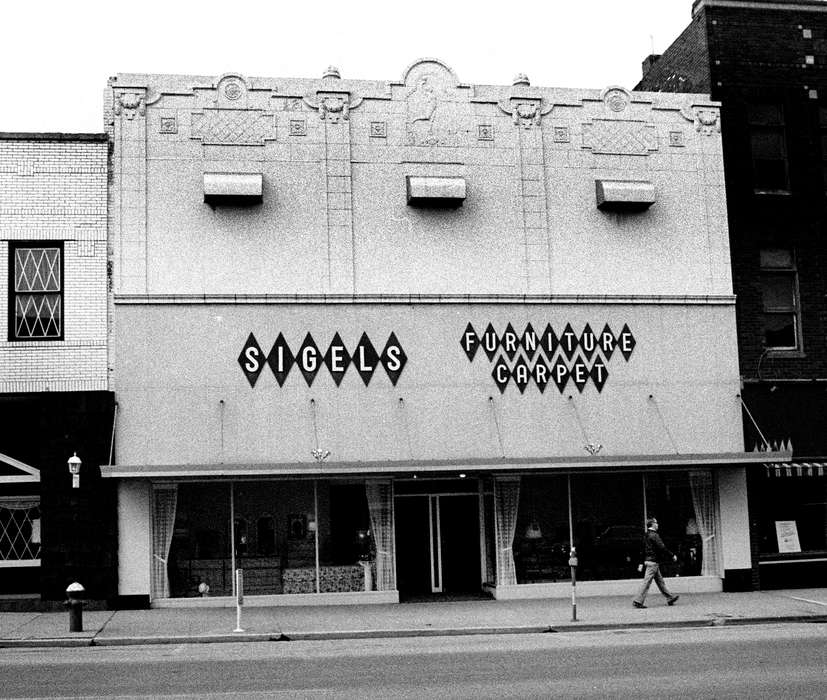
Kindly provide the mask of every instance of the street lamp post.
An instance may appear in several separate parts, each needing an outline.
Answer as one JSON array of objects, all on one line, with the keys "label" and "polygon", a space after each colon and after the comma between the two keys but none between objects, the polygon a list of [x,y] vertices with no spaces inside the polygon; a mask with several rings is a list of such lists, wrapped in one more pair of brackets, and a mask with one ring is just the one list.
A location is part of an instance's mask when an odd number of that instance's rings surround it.
[{"label": "street lamp post", "polygon": [[73,456],[69,458],[67,462],[70,474],[72,475],[72,488],[79,488],[79,475],[82,462],[75,452],[74,452]]}]

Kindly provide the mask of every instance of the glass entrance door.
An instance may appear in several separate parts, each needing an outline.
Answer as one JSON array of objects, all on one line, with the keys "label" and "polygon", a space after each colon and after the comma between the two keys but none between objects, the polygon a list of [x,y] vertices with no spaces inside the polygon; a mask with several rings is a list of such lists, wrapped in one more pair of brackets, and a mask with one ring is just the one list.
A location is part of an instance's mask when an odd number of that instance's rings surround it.
[{"label": "glass entrance door", "polygon": [[400,596],[406,598],[432,594],[452,594],[479,593],[482,583],[480,541],[479,496],[468,494],[429,494],[399,496],[396,503],[397,563],[398,585]]}]

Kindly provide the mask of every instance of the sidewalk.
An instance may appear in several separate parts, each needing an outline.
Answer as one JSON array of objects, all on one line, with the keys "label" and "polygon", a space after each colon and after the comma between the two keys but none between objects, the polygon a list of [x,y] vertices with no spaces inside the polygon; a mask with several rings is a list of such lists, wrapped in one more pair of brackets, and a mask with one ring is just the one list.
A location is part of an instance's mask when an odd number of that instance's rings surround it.
[{"label": "sidewalk", "polygon": [[685,594],[674,607],[666,606],[664,598],[654,591],[647,598],[648,609],[634,609],[628,597],[582,597],[577,602],[577,621],[572,621],[571,600],[559,599],[512,601],[484,600],[368,605],[286,607],[246,607],[242,614],[242,632],[236,632],[236,608],[182,608],[112,611],[85,611],[83,617],[84,632],[69,633],[68,613],[0,613],[0,647],[81,646],[238,641],[313,640],[352,638],[587,631],[647,627],[682,627],[800,621],[827,622],[827,588],[741,593]]}]

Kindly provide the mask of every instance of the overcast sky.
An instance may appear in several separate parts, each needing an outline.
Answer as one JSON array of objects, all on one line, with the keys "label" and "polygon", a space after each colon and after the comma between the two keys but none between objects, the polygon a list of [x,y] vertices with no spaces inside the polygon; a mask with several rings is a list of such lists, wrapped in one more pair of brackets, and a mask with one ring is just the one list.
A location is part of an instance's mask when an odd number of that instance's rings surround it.
[{"label": "overcast sky", "polygon": [[217,75],[230,71],[257,77],[320,77],[328,65],[338,66],[343,78],[397,80],[416,58],[436,57],[451,67],[463,83],[506,85],[521,71],[537,86],[602,88],[614,84],[632,89],[641,76],[641,61],[653,50],[660,54],[690,22],[692,0],[533,0],[489,2],[485,0],[303,0],[259,2],[244,0],[180,2],[173,0],[62,0],[8,0],[0,13],[0,131],[98,132],[102,130],[102,94],[108,76],[123,72]]}]

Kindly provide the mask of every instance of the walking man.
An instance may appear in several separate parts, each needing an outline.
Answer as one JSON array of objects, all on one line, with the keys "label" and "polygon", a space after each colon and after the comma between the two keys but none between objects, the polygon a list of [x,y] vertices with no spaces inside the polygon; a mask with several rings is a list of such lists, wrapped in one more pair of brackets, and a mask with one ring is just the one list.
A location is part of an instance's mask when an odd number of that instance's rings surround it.
[{"label": "walking man", "polygon": [[635,608],[646,608],[644,602],[653,579],[661,592],[667,599],[667,604],[671,606],[678,600],[679,595],[672,595],[667,588],[660,570],[660,563],[666,563],[670,560],[677,562],[677,556],[667,549],[658,533],[658,521],[654,518],[648,518],[646,522],[647,530],[644,539],[644,557],[645,575],[640,589],[633,602]]}]

